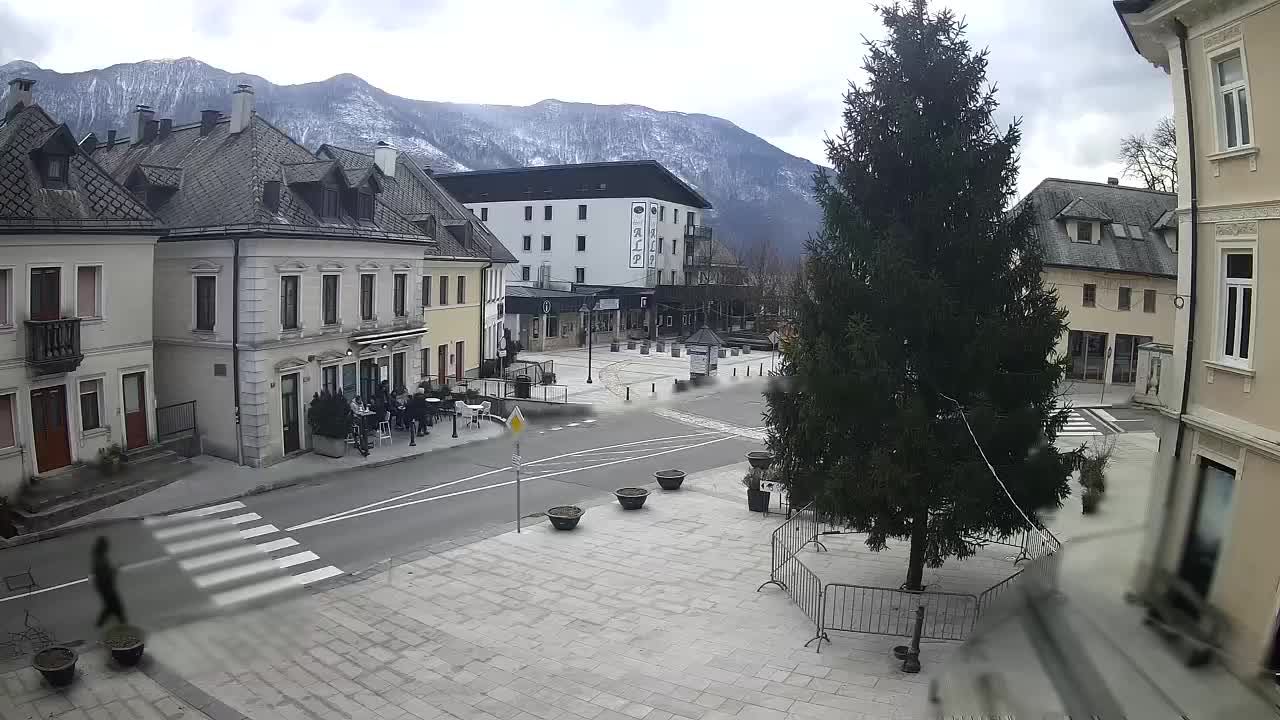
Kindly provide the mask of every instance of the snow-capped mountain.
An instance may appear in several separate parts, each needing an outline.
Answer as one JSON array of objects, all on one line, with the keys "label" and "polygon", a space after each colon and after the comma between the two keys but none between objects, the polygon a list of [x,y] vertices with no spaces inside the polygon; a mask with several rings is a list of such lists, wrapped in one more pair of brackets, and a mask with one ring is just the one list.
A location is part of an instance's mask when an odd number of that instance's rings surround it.
[{"label": "snow-capped mountain", "polygon": [[531,106],[477,105],[415,100],[388,94],[351,73],[301,85],[276,85],[259,76],[226,72],[189,57],[172,60],[150,60],[73,73],[57,73],[22,60],[0,66],[0,88],[6,91],[9,79],[22,76],[36,79],[35,100],[55,117],[68,124],[78,137],[92,130],[102,139],[109,128],[127,136],[127,114],[139,103],[151,105],[158,118],[172,118],[176,124],[197,120],[203,108],[229,112],[230,93],[240,82],[253,85],[258,112],[310,149],[327,142],[363,150],[384,139],[440,171],[650,158],[658,160],[705,195],[717,208],[710,218],[720,239],[740,247],[762,238],[773,241],[785,256],[799,255],[805,238],[818,227],[819,212],[810,194],[814,164],[788,154],[726,120],[708,115],[657,111],[637,105],[604,106],[547,99]]}]

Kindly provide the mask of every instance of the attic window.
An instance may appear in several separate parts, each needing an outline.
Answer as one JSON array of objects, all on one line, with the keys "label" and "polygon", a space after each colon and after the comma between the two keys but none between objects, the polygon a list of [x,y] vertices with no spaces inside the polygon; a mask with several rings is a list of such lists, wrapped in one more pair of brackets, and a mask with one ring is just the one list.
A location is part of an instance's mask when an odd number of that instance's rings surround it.
[{"label": "attic window", "polygon": [[280,181],[271,180],[264,182],[263,189],[263,205],[268,209],[274,212],[279,210],[280,202]]},{"label": "attic window", "polygon": [[374,199],[372,194],[368,189],[362,188],[358,191],[357,202],[357,215],[358,219],[372,221],[374,217]]},{"label": "attic window", "polygon": [[321,192],[322,199],[321,210],[321,216],[327,218],[335,218],[339,217],[339,194],[338,189],[334,186],[327,185],[322,187]]},{"label": "attic window", "polygon": [[45,187],[50,188],[65,188],[67,183],[69,159],[67,155],[46,155],[45,178]]},{"label": "attic window", "polygon": [[1141,228],[1137,225],[1129,225],[1129,234],[1132,239],[1137,240],[1143,240],[1145,236]]},{"label": "attic window", "polygon": [[1091,222],[1085,221],[1077,221],[1076,226],[1076,241],[1080,243],[1086,243],[1093,244],[1092,231],[1093,227]]},{"label": "attic window", "polygon": [[1127,238],[1126,228],[1125,224],[1117,223],[1112,223],[1112,229],[1115,237],[1120,238]]}]

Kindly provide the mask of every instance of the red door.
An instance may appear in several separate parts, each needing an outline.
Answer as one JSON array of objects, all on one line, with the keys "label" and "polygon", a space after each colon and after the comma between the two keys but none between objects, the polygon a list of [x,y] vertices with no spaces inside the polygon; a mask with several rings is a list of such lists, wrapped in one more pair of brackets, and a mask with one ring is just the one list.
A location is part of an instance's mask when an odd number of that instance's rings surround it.
[{"label": "red door", "polygon": [[463,380],[464,364],[464,343],[460,341],[456,343],[455,372],[455,380],[459,381]]},{"label": "red door", "polygon": [[438,383],[443,387],[446,383],[446,370],[448,349],[447,345],[439,345],[438,350],[437,367]]},{"label": "red door", "polygon": [[31,400],[34,441],[36,452],[37,473],[44,473],[70,465],[70,455],[66,403],[66,393],[64,385],[31,390]]},{"label": "red door", "polygon": [[143,447],[148,444],[148,429],[145,392],[145,372],[125,374],[122,379],[123,389],[126,448],[131,449]]}]

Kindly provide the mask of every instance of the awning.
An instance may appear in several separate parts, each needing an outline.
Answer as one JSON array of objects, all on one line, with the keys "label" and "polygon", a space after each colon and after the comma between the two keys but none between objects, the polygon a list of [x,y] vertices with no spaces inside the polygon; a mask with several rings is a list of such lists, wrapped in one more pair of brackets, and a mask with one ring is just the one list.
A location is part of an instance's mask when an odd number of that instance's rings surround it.
[{"label": "awning", "polygon": [[424,327],[408,328],[351,337],[350,342],[360,346],[397,341],[419,336],[427,333],[430,328]]}]

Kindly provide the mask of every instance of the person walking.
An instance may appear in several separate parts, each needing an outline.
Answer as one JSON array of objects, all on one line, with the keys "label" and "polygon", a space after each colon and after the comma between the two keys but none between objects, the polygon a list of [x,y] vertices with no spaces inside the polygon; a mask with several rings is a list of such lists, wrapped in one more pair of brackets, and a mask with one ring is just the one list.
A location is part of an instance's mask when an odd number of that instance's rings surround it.
[{"label": "person walking", "polygon": [[109,617],[115,616],[121,624],[127,623],[125,612],[116,585],[116,579],[117,569],[112,565],[108,556],[109,543],[105,536],[99,536],[95,542],[92,552],[92,574],[95,587],[101,599],[103,607],[97,619],[96,626],[101,628]]}]

